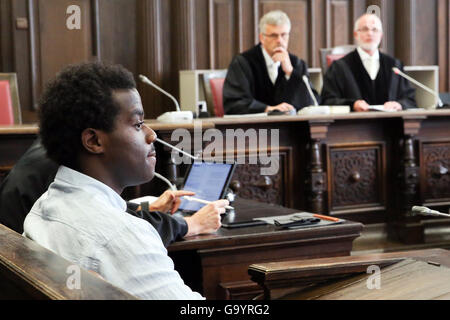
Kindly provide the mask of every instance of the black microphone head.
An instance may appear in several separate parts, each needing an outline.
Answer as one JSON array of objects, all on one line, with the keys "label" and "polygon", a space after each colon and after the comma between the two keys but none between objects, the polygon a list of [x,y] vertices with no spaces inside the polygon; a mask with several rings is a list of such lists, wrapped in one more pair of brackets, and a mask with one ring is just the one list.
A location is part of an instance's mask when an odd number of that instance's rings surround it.
[{"label": "black microphone head", "polygon": [[450,105],[448,104],[444,104],[440,106],[439,105],[435,108],[437,109],[450,109]]}]

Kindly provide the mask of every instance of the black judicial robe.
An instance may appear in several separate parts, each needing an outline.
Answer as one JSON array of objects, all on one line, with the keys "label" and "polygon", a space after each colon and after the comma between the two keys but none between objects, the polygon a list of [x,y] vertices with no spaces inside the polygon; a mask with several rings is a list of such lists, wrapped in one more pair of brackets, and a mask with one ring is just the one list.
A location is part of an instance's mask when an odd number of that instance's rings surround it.
[{"label": "black judicial robe", "polygon": [[388,101],[396,101],[400,103],[403,109],[417,108],[415,100],[415,90],[406,79],[395,74],[392,70],[393,66],[403,70],[403,66],[401,62],[394,58],[380,52],[380,68],[376,79],[372,81],[363,64],[356,49],[341,59],[334,61],[326,73],[323,80],[323,87],[321,96],[323,105],[349,105],[352,109],[354,103],[358,100],[364,100],[371,105],[381,105]]},{"label": "black judicial robe", "polygon": [[[59,165],[47,157],[45,149],[38,138],[19,160],[4,180],[0,186],[0,223],[19,233],[23,233],[23,224],[26,216],[31,209],[34,203],[48,188],[53,181],[56,175]],[[187,233],[187,224],[185,220],[168,214],[156,212],[149,212],[148,207],[136,212],[138,205],[133,203],[127,202],[127,211],[128,213],[141,218],[147,221],[153,225],[160,235],[165,246],[182,237]]]},{"label": "black judicial robe", "polygon": [[[284,72],[280,66],[278,70],[278,75],[275,84],[271,82],[263,55],[261,46],[257,45],[251,49],[234,57],[228,69],[223,90],[223,101],[225,114],[236,114],[263,113],[268,105],[274,106],[284,102],[291,104],[298,110],[314,104],[302,79],[303,75],[309,76],[306,63],[294,55],[289,54],[291,62],[293,67],[293,71],[289,80],[286,80]],[[318,95],[313,89],[316,99]]]}]

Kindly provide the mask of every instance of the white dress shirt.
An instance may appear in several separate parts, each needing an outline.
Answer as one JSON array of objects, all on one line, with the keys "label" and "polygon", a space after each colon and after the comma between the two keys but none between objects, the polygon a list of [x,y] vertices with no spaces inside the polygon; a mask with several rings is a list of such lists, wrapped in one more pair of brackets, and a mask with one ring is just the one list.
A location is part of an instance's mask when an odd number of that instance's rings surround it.
[{"label": "white dress shirt", "polygon": [[[274,85],[278,76],[278,70],[281,64],[281,62],[279,61],[275,62],[268,53],[262,45],[261,46],[261,47],[264,58],[270,79]],[[290,76],[286,75],[285,76],[286,80],[289,80]]]},{"label": "white dress shirt", "polygon": [[66,259],[88,270],[92,270],[102,276],[108,282],[140,298],[147,299],[201,299],[204,297],[188,288],[174,268],[174,264],[168,255],[159,235],[153,226],[146,221],[126,213],[126,202],[112,189],[99,181],[72,169],[60,166],[54,181],[49,188],[34,204],[24,223],[24,235]]},{"label": "white dress shirt", "polygon": [[358,47],[357,50],[358,52],[362,62],[367,72],[372,80],[375,80],[379,71],[380,67],[379,52],[377,49],[374,54],[371,56],[360,47]]}]

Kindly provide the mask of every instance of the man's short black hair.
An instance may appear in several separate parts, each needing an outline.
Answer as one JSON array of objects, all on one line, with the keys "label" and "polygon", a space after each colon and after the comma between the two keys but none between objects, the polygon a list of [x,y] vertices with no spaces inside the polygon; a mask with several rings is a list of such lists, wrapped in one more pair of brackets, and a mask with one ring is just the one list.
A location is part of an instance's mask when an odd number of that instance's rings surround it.
[{"label": "man's short black hair", "polygon": [[131,72],[119,65],[109,66],[96,62],[70,66],[59,73],[55,79],[48,84],[40,102],[39,114],[40,126],[40,134],[48,155],[53,160],[60,164],[74,169],[78,168],[78,155],[82,147],[81,140],[81,132],[87,128],[93,128],[110,132],[114,129],[115,119],[119,112],[119,107],[112,96],[113,90],[122,89],[136,89],[136,83]]}]

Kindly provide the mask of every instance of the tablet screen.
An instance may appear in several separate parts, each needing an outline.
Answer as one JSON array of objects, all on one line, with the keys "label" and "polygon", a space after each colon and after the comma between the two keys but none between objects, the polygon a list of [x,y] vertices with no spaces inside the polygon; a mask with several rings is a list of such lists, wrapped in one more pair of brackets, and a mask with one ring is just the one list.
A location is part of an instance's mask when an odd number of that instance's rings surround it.
[{"label": "tablet screen", "polygon": [[[183,190],[195,192],[195,198],[211,201],[219,200],[224,196],[233,172],[234,164],[205,162],[194,162],[190,167],[185,178]],[[183,199],[179,208],[180,210],[197,211],[205,205],[201,203],[193,201],[190,201]]]}]

